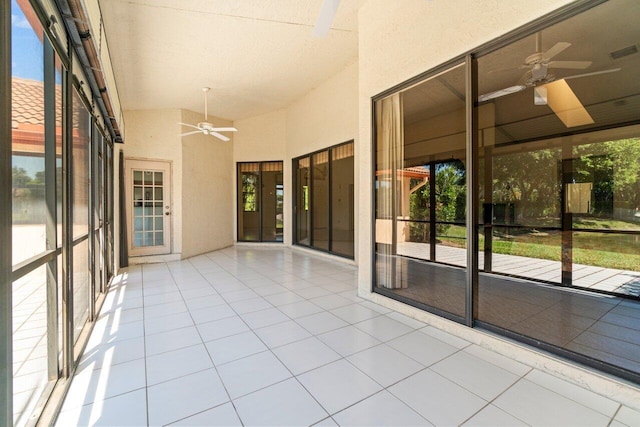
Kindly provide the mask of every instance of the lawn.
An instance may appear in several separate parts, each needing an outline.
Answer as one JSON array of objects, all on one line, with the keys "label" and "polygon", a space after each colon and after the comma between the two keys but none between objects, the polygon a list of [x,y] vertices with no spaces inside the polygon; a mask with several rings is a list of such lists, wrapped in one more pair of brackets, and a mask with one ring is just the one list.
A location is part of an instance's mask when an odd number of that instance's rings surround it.
[{"label": "lawn", "polygon": [[[573,262],[579,264],[635,271],[640,271],[640,234],[635,235],[611,233],[583,232],[576,231],[573,235]],[[539,230],[535,228],[523,228],[494,227],[493,240],[493,253],[504,254],[558,261],[561,261],[561,230]],[[573,226],[577,228],[600,230],[640,230],[640,224],[631,222],[607,219],[603,220],[590,218],[577,220]],[[445,232],[438,235],[438,241],[448,246],[459,247],[466,247],[465,232],[465,227],[459,226],[450,226]],[[480,234],[479,239],[479,246],[481,250],[484,246],[484,235]]]}]

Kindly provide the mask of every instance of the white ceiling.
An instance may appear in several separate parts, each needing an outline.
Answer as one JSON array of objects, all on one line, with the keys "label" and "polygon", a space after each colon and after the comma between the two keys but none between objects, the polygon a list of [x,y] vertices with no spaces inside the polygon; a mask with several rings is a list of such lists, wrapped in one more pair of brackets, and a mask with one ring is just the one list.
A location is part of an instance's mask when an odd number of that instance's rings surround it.
[{"label": "white ceiling", "polygon": [[180,108],[204,112],[202,87],[212,87],[209,97],[209,114],[231,120],[250,117],[285,107],[357,59],[358,50],[357,11],[363,0],[342,0],[327,38],[314,38],[311,34],[323,0],[99,0],[120,98],[124,110],[144,109]]}]

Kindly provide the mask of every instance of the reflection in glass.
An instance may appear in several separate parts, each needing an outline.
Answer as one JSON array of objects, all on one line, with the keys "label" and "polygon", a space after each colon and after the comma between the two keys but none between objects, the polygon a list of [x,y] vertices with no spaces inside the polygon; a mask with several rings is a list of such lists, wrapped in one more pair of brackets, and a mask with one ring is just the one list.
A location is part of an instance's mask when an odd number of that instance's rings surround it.
[{"label": "reflection in glass", "polygon": [[311,211],[313,228],[312,231],[312,246],[324,250],[329,250],[329,160],[328,151],[324,151],[319,153],[312,155],[312,185],[313,191],[311,195]]},{"label": "reflection in glass", "polygon": [[238,163],[238,241],[283,242],[283,164],[280,160],[274,162],[262,162]]},{"label": "reflection in glass", "polygon": [[331,149],[331,250],[336,253],[350,257],[354,257],[354,162],[353,143],[348,143]]},{"label": "reflection in glass", "polygon": [[13,347],[14,425],[25,425],[36,405],[40,396],[48,382],[47,342],[46,301],[46,266],[41,266],[15,282],[12,287],[13,301]]},{"label": "reflection in glass", "polygon": [[73,187],[74,191],[73,196],[73,235],[75,239],[88,233],[89,221],[89,149],[91,122],[91,118],[89,113],[81,99],[75,87],[72,92],[73,94],[73,140],[72,144],[73,150]]},{"label": "reflection in glass", "polygon": [[376,114],[376,288],[424,304],[458,318],[465,316],[465,271],[445,264],[466,267],[466,227],[465,108],[464,66],[457,66],[450,70],[403,91],[377,101],[375,106]]},{"label": "reflection in glass", "polygon": [[307,246],[311,244],[310,237],[310,224],[311,220],[310,201],[310,193],[309,189],[310,183],[310,157],[305,157],[294,161],[295,180],[296,184],[295,195],[296,231],[296,243]]},{"label": "reflection in glass", "polygon": [[89,241],[85,240],[73,247],[73,306],[74,314],[73,318],[74,330],[73,332],[74,342],[77,341],[84,325],[88,318],[89,302],[89,284],[90,278],[88,253],[89,249]]},{"label": "reflection in glass", "polygon": [[[482,209],[479,222],[480,270],[477,321],[640,374],[640,342],[634,338],[640,332],[633,312],[638,310],[637,304],[605,293],[636,297],[640,295],[640,129],[637,119],[640,106],[639,55],[616,54],[623,47],[636,45],[640,32],[636,23],[640,14],[637,1],[621,0],[604,3],[478,58],[478,108],[479,205]],[[523,59],[537,53],[553,52],[551,60],[522,66]],[[608,25],[614,22],[619,31],[611,32]]]}]

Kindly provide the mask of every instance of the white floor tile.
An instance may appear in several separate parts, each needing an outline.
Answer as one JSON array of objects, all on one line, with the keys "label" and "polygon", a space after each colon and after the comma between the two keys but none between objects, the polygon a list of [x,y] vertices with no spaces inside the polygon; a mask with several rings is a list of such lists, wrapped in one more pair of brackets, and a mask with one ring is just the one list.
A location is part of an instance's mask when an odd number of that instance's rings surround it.
[{"label": "white floor tile", "polygon": [[241,316],[246,323],[253,329],[261,328],[283,322],[289,320],[289,318],[276,308],[272,308],[264,310],[245,314]]},{"label": "white floor tile", "polygon": [[531,425],[554,425],[605,426],[610,422],[609,418],[591,409],[577,403],[570,399],[546,389],[525,379],[518,382],[495,400],[493,404],[513,416]]},{"label": "white floor tile", "polygon": [[189,327],[178,329],[147,336],[145,341],[147,357],[162,353],[187,347],[203,343],[196,326],[189,326]]},{"label": "white floor tile", "polygon": [[635,410],[625,406],[622,406],[619,410],[615,417],[615,421],[622,423],[628,426],[636,426],[640,425],[640,410]]},{"label": "white floor tile", "polygon": [[300,426],[313,424],[327,417],[327,413],[295,379],[291,379],[284,381],[247,395],[235,400],[234,404],[243,423],[248,426]]},{"label": "white floor tile", "polygon": [[293,303],[303,301],[304,298],[291,291],[287,291],[280,293],[270,295],[263,297],[268,301],[275,306],[279,306]]},{"label": "white floor tile", "polygon": [[106,367],[103,369],[92,369],[88,368],[76,372],[66,398],[62,410],[65,411],[70,409],[106,399],[146,387],[145,368],[145,363],[144,359],[138,359],[136,360]]},{"label": "white floor tile", "polygon": [[171,292],[154,295],[148,295],[144,297],[144,308],[150,307],[154,305],[163,304],[174,302],[178,302],[183,301],[182,294],[178,291],[174,291],[176,292]]},{"label": "white floor tile", "polygon": [[319,297],[311,299],[310,301],[315,304],[325,309],[325,310],[329,310],[348,305],[352,304],[352,301],[339,295],[335,294],[330,294],[328,295]]},{"label": "white floor tile", "polygon": [[228,401],[228,396],[215,370],[210,369],[156,385],[148,388],[149,425],[165,425],[214,407]]},{"label": "white floor tile", "polygon": [[423,327],[427,326],[425,323],[403,314],[396,312],[391,312],[386,314],[386,316],[405,324],[415,329],[423,328]]},{"label": "white floor tile", "polygon": [[242,424],[238,417],[233,405],[230,403],[225,403],[212,409],[206,410],[195,415],[183,419],[174,423],[170,424],[170,426],[181,427],[211,427],[242,426]]},{"label": "white floor tile", "polygon": [[289,317],[295,319],[307,316],[318,313],[323,311],[323,309],[312,303],[307,301],[302,301],[295,303],[284,305],[278,307],[280,311],[281,311]]},{"label": "white floor tile", "polygon": [[520,420],[508,414],[502,410],[492,405],[488,405],[481,410],[465,423],[462,425],[472,427],[498,427],[527,426],[527,424]]},{"label": "white floor tile", "polygon": [[376,383],[352,365],[344,360],[339,360],[306,373],[297,377],[304,386],[331,415],[381,390],[381,386]]},{"label": "white floor tile", "polygon": [[177,329],[193,325],[194,323],[190,313],[185,312],[183,313],[175,314],[153,319],[147,319],[144,323],[145,334],[148,335],[168,331],[173,329]]},{"label": "white floor tile", "polygon": [[261,340],[251,331],[247,331],[239,334],[207,342],[206,347],[215,364],[218,365],[226,363],[248,356],[267,350],[267,348]]},{"label": "white floor tile", "polygon": [[345,327],[328,332],[317,336],[317,337],[334,350],[343,356],[347,356],[353,354],[380,344],[380,341],[373,337],[361,331],[353,326],[350,325]]},{"label": "white floor tile", "polygon": [[241,318],[236,316],[201,324],[197,326],[202,338],[205,343],[210,341],[244,332],[249,330],[249,328]]},{"label": "white floor tile", "polygon": [[256,329],[254,331],[269,348],[274,348],[307,338],[311,336],[307,331],[295,322],[291,320],[262,328]]},{"label": "white floor tile", "polygon": [[252,392],[291,377],[291,374],[270,351],[266,351],[250,356],[219,366],[218,371],[230,395],[233,399]]},{"label": "white floor tile", "polygon": [[197,309],[190,310],[191,316],[196,324],[201,324],[235,316],[236,312],[227,304],[223,304],[212,307],[208,307]]},{"label": "white floor tile", "polygon": [[[217,294],[211,294],[192,299],[186,300],[185,302],[189,310],[191,311],[199,309],[211,308],[220,305],[225,304],[225,300],[221,296]],[[211,289],[212,292],[216,292],[214,291]]]},{"label": "white floor tile", "polygon": [[149,385],[157,384],[169,380],[213,367],[210,357],[203,344],[194,346],[147,357],[146,368],[147,366],[147,381]]},{"label": "white floor tile", "polygon": [[469,342],[461,338],[455,336],[447,332],[438,329],[432,326],[428,326],[419,330],[424,333],[450,345],[459,349],[465,348],[471,344]]},{"label": "white floor tile", "polygon": [[138,390],[132,392],[120,395],[88,405],[61,412],[56,421],[56,427],[81,426],[109,426],[113,427],[118,426],[147,426],[147,415],[146,394],[146,390]]},{"label": "white floor tile", "polygon": [[145,319],[151,319],[157,317],[163,317],[167,315],[180,313],[187,311],[187,307],[184,301],[176,301],[172,302],[148,306],[144,306],[144,313]]},{"label": "white floor tile", "polygon": [[423,416],[434,425],[458,425],[465,421],[488,403],[477,396],[428,369],[426,369],[399,383],[389,388],[390,392]]},{"label": "white floor tile", "polygon": [[432,426],[429,422],[394,396],[384,390],[332,416],[340,426],[387,426],[391,427],[400,426]]},{"label": "white floor tile", "polygon": [[182,290],[181,292],[184,299],[187,302],[193,299],[199,299],[205,297],[219,295],[209,284],[207,287],[203,287],[195,289]]},{"label": "white floor tile", "polygon": [[425,366],[429,366],[445,358],[458,351],[457,348],[443,342],[419,331],[416,331],[387,342],[388,345],[410,357]]},{"label": "white floor tile", "polygon": [[510,372],[518,376],[523,376],[533,369],[531,367],[516,361],[500,354],[474,344],[464,348],[464,352],[484,360]]},{"label": "white floor tile", "polygon": [[388,341],[413,331],[414,329],[400,322],[385,316],[380,316],[354,324],[354,326],[368,334],[373,336],[381,341]]},{"label": "white floor tile", "polygon": [[312,337],[307,339],[289,344],[272,350],[282,363],[295,375],[300,374],[337,360],[342,357],[315,337]]},{"label": "white floor tile", "polygon": [[80,361],[80,368],[84,369],[87,366],[93,366],[93,369],[100,369],[109,366],[142,358],[145,356],[144,342],[144,338],[134,338],[132,339],[117,341],[112,343],[102,344],[96,347],[91,348],[87,347]]},{"label": "white floor tile", "polygon": [[230,303],[255,298],[260,296],[250,289],[244,289],[242,290],[224,293],[223,296],[226,302]]},{"label": "white floor tile", "polygon": [[397,382],[408,377],[424,368],[422,365],[394,349],[384,344],[376,346],[352,355],[346,359],[385,388]]},{"label": "white floor tile", "polygon": [[230,303],[230,306],[234,309],[236,313],[241,315],[244,314],[259,311],[273,307],[273,305],[263,298],[259,297]]},{"label": "white floor tile", "polygon": [[316,335],[343,327],[348,325],[348,323],[328,312],[322,312],[315,314],[295,319],[295,321],[312,334]]},{"label": "white floor tile", "polygon": [[381,315],[377,312],[368,308],[364,307],[359,304],[351,304],[330,310],[331,313],[344,320],[350,323],[355,323],[370,319]]},{"label": "white floor tile", "polygon": [[605,397],[568,382],[536,369],[535,369],[525,376],[526,379],[536,384],[554,392],[562,395],[594,410],[611,417],[617,412],[620,404]]},{"label": "white floor tile", "polygon": [[513,384],[520,379],[520,377],[499,367],[465,352],[458,352],[431,366],[432,370],[488,401],[492,400]]}]

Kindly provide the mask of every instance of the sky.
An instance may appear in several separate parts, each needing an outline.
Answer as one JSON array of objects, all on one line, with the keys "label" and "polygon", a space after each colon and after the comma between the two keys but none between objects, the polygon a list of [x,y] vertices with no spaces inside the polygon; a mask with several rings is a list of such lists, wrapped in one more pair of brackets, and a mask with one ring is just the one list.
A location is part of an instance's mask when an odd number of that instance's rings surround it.
[{"label": "sky", "polygon": [[15,0],[12,0],[11,5],[12,41],[12,76],[43,81],[43,46],[35,33]]}]

